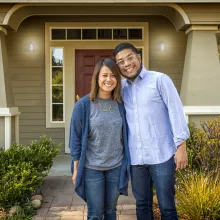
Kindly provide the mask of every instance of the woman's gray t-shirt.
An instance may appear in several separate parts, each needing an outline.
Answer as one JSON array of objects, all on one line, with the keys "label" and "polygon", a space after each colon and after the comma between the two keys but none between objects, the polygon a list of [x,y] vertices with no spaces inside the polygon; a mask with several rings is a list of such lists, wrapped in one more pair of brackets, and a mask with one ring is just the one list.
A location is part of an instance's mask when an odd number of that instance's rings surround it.
[{"label": "woman's gray t-shirt", "polygon": [[[108,99],[102,99],[98,98],[95,102],[90,100],[90,105],[91,107],[90,112],[90,116],[89,133],[87,146],[86,153],[86,160],[85,167],[87,168],[99,170],[107,170],[112,169],[122,164],[123,155],[122,132],[122,121],[118,107],[118,104],[112,100]],[[111,107],[110,111],[109,111],[110,105]],[[103,111],[103,109],[108,111]]]}]

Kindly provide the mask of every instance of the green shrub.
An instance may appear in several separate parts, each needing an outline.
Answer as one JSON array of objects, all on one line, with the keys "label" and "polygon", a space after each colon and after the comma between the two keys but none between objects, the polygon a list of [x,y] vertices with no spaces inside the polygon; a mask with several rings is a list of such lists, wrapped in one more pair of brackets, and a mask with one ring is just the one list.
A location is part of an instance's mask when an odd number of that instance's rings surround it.
[{"label": "green shrub", "polygon": [[206,173],[219,170],[220,166],[220,117],[218,117],[218,118],[210,120],[206,122],[201,122],[201,128],[197,128],[194,123],[189,123],[190,134],[190,138],[187,141],[187,149],[189,161],[189,166],[193,169],[200,170]]},{"label": "green shrub", "polygon": [[183,184],[176,191],[177,208],[180,218],[180,219],[197,220],[208,220],[206,219],[213,220],[220,219],[220,189],[219,172],[217,175],[213,175],[213,173],[206,175],[202,173],[195,172],[190,174],[190,176],[186,178],[182,176],[183,180]]},{"label": "green shrub", "polygon": [[59,153],[58,146],[49,139],[45,137],[42,137],[39,142],[33,141],[30,145],[26,146],[17,144],[13,144],[7,151],[0,150],[0,207],[7,209],[8,208],[14,205],[20,205],[28,201],[31,195],[35,190],[39,188],[43,181],[43,178],[48,174],[49,170],[52,166],[54,157]]}]

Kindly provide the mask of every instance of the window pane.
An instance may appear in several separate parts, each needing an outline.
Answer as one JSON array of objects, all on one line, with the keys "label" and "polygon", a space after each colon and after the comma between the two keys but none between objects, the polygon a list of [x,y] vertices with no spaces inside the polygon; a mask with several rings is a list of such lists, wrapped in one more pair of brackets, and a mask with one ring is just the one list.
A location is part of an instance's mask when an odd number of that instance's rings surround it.
[{"label": "window pane", "polygon": [[81,39],[81,29],[67,29],[67,39]]},{"label": "window pane", "polygon": [[82,36],[83,34],[82,39],[96,39],[96,29],[83,29],[82,32]]},{"label": "window pane", "polygon": [[128,30],[129,36],[128,38],[131,39],[142,39],[142,29],[130,29]]},{"label": "window pane", "polygon": [[61,48],[53,48],[52,51],[52,66],[63,66],[63,49]]},{"label": "window pane", "polygon": [[52,84],[63,84],[63,68],[61,67],[52,67]]},{"label": "window pane", "polygon": [[127,39],[127,29],[114,29],[113,32],[113,39]]},{"label": "window pane", "polygon": [[98,39],[112,39],[112,29],[98,29]]},{"label": "window pane", "polygon": [[52,107],[52,120],[55,121],[63,121],[63,105],[61,104],[53,104]]},{"label": "window pane", "polygon": [[52,103],[63,103],[63,86],[52,86]]},{"label": "window pane", "polygon": [[52,40],[65,40],[66,39],[65,34],[65,29],[52,29]]}]

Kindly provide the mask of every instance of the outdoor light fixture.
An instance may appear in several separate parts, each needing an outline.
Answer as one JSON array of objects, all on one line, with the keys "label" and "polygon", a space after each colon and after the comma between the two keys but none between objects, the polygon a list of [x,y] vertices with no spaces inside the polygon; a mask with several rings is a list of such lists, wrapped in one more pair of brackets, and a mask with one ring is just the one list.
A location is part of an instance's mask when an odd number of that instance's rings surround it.
[{"label": "outdoor light fixture", "polygon": [[163,41],[160,41],[159,44],[159,49],[161,52],[165,51],[165,45]]},{"label": "outdoor light fixture", "polygon": [[30,52],[34,52],[35,48],[35,46],[34,42],[30,42],[29,45],[29,50]]}]

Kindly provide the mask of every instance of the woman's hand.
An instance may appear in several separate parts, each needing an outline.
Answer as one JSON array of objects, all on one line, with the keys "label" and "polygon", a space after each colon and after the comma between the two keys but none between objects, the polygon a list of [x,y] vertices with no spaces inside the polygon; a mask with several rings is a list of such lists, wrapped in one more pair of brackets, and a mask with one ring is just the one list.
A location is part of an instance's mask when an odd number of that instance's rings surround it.
[{"label": "woman's hand", "polygon": [[77,160],[78,161],[74,161],[74,166],[73,171],[72,180],[75,186],[76,182],[77,173],[78,165],[79,161]]},{"label": "woman's hand", "polygon": [[73,184],[75,185],[76,183],[77,170],[74,170],[72,177]]}]

